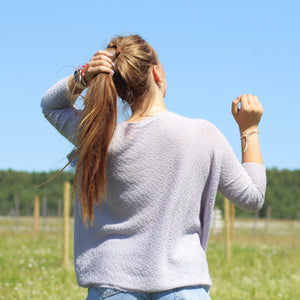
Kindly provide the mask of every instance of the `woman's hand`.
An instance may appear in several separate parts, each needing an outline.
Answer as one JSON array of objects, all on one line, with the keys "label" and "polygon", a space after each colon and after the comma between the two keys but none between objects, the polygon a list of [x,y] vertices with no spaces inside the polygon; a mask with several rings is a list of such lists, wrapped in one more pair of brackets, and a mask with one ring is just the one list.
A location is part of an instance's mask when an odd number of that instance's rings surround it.
[{"label": "woman's hand", "polygon": [[85,81],[89,83],[92,79],[100,73],[107,73],[113,75],[113,69],[112,71],[113,62],[111,58],[114,55],[109,52],[104,50],[99,50],[101,51],[96,52],[89,62],[88,65],[87,69],[84,76]]},{"label": "woman's hand", "polygon": [[263,161],[259,144],[258,133],[257,128],[263,113],[263,109],[257,97],[250,94],[244,94],[240,96],[233,100],[232,105],[232,113],[237,123],[242,134],[250,133],[250,136],[241,136],[242,156],[242,163],[253,162],[263,164]]},{"label": "woman's hand", "polygon": [[[257,129],[259,123],[263,112],[263,108],[259,101],[257,96],[253,96],[252,94],[244,94],[233,100],[232,105],[232,114],[240,129],[240,132],[243,132],[252,130]],[[240,103],[240,108],[239,106]]]},{"label": "woman's hand", "polygon": [[[95,53],[88,64],[87,68],[85,72],[84,77],[85,82],[90,83],[92,79],[100,73],[107,73],[113,75],[113,69],[112,71],[113,62],[111,58],[114,55],[109,52],[104,50],[101,50],[96,53]],[[75,95],[77,95],[81,93],[85,87],[80,83],[76,82],[74,75],[70,76],[68,82],[69,90]]]}]

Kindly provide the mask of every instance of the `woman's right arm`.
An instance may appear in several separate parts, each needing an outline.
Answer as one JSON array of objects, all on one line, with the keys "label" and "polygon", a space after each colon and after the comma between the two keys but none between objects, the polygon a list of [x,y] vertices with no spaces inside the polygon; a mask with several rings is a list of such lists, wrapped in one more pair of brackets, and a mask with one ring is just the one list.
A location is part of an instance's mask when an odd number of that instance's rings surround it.
[{"label": "woman's right arm", "polygon": [[[227,140],[223,137],[219,137],[222,145],[222,163],[219,186],[219,191],[236,205],[242,209],[251,210],[257,210],[261,208],[264,202],[265,191],[266,187],[266,171],[263,162],[258,137],[258,133],[257,129],[263,112],[263,109],[256,96],[250,94],[235,98],[232,104],[232,113],[239,127],[242,136],[241,140],[242,148],[242,166],[235,156]],[[251,134],[246,137],[249,132]]]},{"label": "woman's right arm", "polygon": [[233,100],[232,105],[232,113],[239,127],[240,132],[241,136],[242,158],[242,163],[255,162],[263,165],[263,161],[259,143],[258,132],[258,125],[260,121],[261,117],[263,113],[263,108],[259,101],[257,97],[250,94],[246,95],[245,94]]}]

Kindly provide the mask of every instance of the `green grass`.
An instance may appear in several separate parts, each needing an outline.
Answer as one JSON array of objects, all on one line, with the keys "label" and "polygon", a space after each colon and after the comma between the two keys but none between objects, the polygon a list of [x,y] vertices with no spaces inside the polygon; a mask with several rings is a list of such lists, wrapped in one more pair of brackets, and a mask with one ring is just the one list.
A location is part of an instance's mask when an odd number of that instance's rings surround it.
[{"label": "green grass", "polygon": [[30,218],[21,218],[17,229],[14,219],[6,218],[0,218],[0,299],[85,299],[87,293],[85,289],[77,287],[73,264],[73,248],[72,246],[73,240],[70,241],[70,265],[67,269],[62,267],[63,257],[63,227],[61,219],[47,219],[45,231],[41,230],[40,234],[36,236],[32,233],[33,229],[33,220]]},{"label": "green grass", "polygon": [[211,236],[207,254],[213,285],[210,292],[212,299],[300,299],[300,222],[284,221],[271,221],[266,232],[265,224],[264,220],[259,222],[259,227],[255,234],[253,231],[253,220],[246,221],[238,220],[235,227],[235,236],[233,241],[231,241],[231,260],[226,262],[225,255],[225,243],[224,236]]},{"label": "green grass", "polygon": [[[253,234],[253,220],[236,220],[235,236],[231,244],[231,261],[226,261],[224,235],[222,234],[211,236],[207,252],[211,276],[213,283],[210,294],[213,300],[218,299],[224,300],[247,299],[300,299],[300,221],[271,221],[265,234],[265,224],[263,220],[259,221],[257,231]],[[48,218],[45,229],[41,226],[40,234],[36,236],[32,233],[33,227],[33,218],[20,218],[18,227],[14,218],[2,218],[0,220],[0,299],[86,299],[87,290],[77,287],[73,264],[73,240],[70,241],[70,265],[67,269],[62,267],[63,253],[63,243],[62,220],[57,218]]]}]

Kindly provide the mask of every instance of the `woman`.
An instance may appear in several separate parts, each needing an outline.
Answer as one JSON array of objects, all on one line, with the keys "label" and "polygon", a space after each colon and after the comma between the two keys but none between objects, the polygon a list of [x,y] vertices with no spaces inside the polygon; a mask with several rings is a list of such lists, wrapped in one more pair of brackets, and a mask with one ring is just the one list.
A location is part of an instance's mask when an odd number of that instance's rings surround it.
[{"label": "woman", "polygon": [[[241,132],[243,165],[239,163],[226,139],[215,126],[204,120],[186,118],[167,110],[164,103],[167,85],[164,71],[153,48],[138,35],[112,38],[106,50],[97,52],[90,61],[73,75],[60,81],[49,90],[41,100],[44,115],[58,131],[78,147],[71,159],[76,162],[77,199],[75,209],[75,266],[78,285],[89,288],[88,299],[203,299],[209,299],[210,280],[205,252],[207,245],[215,197],[218,190],[240,208],[257,211],[263,205],[266,181],[266,177],[259,146],[257,127],[262,114],[262,107],[256,96],[244,95],[233,100],[232,112]],[[117,96],[130,106],[132,113],[130,119],[117,125]],[[88,90],[84,100],[84,108],[81,112],[73,106],[74,101],[86,86]]]}]

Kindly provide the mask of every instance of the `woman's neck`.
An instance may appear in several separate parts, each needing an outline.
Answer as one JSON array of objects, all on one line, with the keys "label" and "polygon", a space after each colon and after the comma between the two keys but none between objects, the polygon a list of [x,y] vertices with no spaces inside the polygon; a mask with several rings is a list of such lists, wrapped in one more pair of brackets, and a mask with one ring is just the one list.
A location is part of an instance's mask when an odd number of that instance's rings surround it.
[{"label": "woman's neck", "polygon": [[137,110],[132,112],[132,115],[128,121],[129,122],[137,122],[143,120],[143,119],[155,116],[157,114],[168,111],[166,107],[164,102],[164,98],[161,96],[157,97],[155,97],[150,103],[148,106],[148,108],[144,109]]}]

